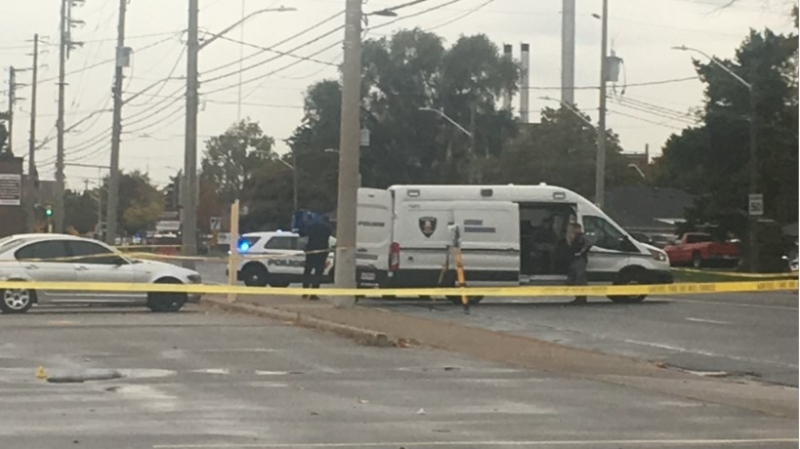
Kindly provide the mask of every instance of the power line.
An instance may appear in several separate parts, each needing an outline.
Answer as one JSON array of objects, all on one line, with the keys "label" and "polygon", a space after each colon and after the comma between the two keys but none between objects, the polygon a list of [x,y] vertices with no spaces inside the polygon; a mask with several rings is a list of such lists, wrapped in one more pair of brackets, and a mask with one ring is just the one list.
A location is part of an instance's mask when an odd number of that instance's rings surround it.
[{"label": "power line", "polygon": [[655,125],[673,129],[678,130],[683,130],[684,128],[675,127],[664,122],[658,122],[650,120],[637,116],[618,111],[609,109],[608,113],[609,111],[613,115],[618,115],[630,118],[637,120]]},{"label": "power line", "polygon": [[[700,80],[696,75],[691,77],[653,81],[637,83],[629,83],[624,86],[625,88],[634,87],[658,85],[668,84],[693,80]],[[531,86],[527,89],[534,90],[561,90],[562,86],[545,87],[537,86]],[[575,89],[586,90],[599,89],[599,86],[578,86],[573,88]]]},{"label": "power line", "polygon": [[[70,72],[65,73],[65,75],[71,75],[95,68],[102,65],[112,62],[116,61],[116,58],[110,58],[85,67],[81,69]],[[141,48],[136,51],[141,52],[147,50],[170,40],[174,37],[170,35],[170,37],[163,39]],[[37,85],[40,84],[52,81],[59,78],[56,76],[38,81]]]},{"label": "power line", "polygon": [[412,14],[404,15],[398,18],[381,24],[376,26],[370,27],[364,31],[377,29],[386,27],[395,23],[402,20],[406,20],[432,11],[437,10],[455,3],[457,3],[464,0],[451,0],[447,2],[439,5],[437,5],[432,7]]},{"label": "power line", "polygon": [[[208,83],[233,76],[263,65],[278,59],[284,55],[277,55],[263,61],[250,65],[239,70],[232,71],[225,74],[216,76],[204,81]],[[321,40],[343,29],[345,25],[341,25],[308,41],[294,47],[285,53],[291,53]],[[243,85],[251,81],[243,81],[242,84]],[[307,58],[316,55],[312,54],[305,57]],[[338,45],[341,41],[337,41],[334,45]]]},{"label": "power line", "polygon": [[241,41],[224,36],[220,36],[220,39],[226,40],[235,43],[245,46],[262,50],[266,52],[270,52],[289,57],[317,63],[332,66],[336,66],[338,65],[326,61],[295,55],[291,53],[287,52],[280,51],[265,47]]},{"label": "power line", "polygon": [[442,27],[446,26],[463,19],[472,14],[478,11],[488,5],[494,2],[496,0],[489,0],[482,3],[470,10],[469,10],[462,14],[454,18],[447,21],[426,29],[426,31],[432,31]]},{"label": "power line", "polygon": [[[344,14],[344,11],[341,11],[311,26],[266,48],[272,49],[293,40],[318,28]],[[230,67],[240,64],[241,62],[257,56],[265,52],[267,50],[262,50],[252,54],[244,58],[209,69],[204,71],[204,73],[208,74]]]}]

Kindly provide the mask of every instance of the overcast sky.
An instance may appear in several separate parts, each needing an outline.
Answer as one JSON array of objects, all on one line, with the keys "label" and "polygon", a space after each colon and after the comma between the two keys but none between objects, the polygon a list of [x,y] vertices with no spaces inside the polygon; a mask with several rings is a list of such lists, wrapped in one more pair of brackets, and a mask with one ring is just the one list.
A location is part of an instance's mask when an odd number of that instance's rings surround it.
[{"label": "overcast sky", "polygon": [[[619,134],[625,152],[642,152],[647,143],[655,155],[671,133],[685,126],[679,115],[702,103],[703,85],[696,79],[641,86],[635,84],[685,79],[695,75],[689,54],[669,49],[682,43],[721,57],[730,57],[751,28],[791,32],[790,0],[740,0],[730,8],[718,9],[729,0],[610,0],[609,14],[610,46],[624,61],[625,68],[615,89],[618,96],[627,80],[623,100],[610,100],[608,126]],[[538,97],[560,95],[561,0],[430,0],[403,10],[397,22],[380,28],[389,18],[371,17],[367,37],[380,37],[402,28],[418,27],[441,34],[450,45],[462,34],[484,33],[498,45],[514,44],[514,57],[519,58],[519,44],[526,41],[531,47],[531,121],[538,121],[542,107],[558,105]],[[303,92],[314,81],[338,76],[336,67],[318,62],[340,63],[343,30],[333,31],[344,23],[341,15],[276,48],[304,56],[311,56],[315,62],[283,56],[243,72],[241,116],[259,121],[266,134],[275,137],[278,153],[288,150],[283,141],[301,121]],[[121,167],[148,171],[155,182],[163,186],[183,163],[183,79],[162,82],[126,104],[123,113],[125,130],[121,150]],[[84,6],[73,9],[73,18],[86,22],[73,30],[73,39],[86,44],[73,52],[67,64],[66,127],[96,111],[111,108],[118,0],[86,0]],[[124,85],[127,98],[165,78],[185,76],[184,34],[187,21],[187,0],[129,0],[126,43],[134,52]],[[202,155],[204,138],[221,133],[237,119],[240,44],[219,39],[200,53],[201,91],[198,161]],[[31,68],[31,40],[35,32],[55,43],[58,37],[59,0],[17,0],[5,1],[0,19],[0,64],[4,70],[0,107],[7,108],[8,67]],[[245,0],[247,12],[282,5],[298,8],[296,12],[268,13],[253,18],[244,29],[244,42],[269,47],[344,10],[344,0]],[[592,88],[599,82],[600,21],[590,15],[600,12],[601,0],[577,0],[575,86]],[[109,164],[111,113],[97,113],[65,137],[67,162],[103,165]],[[57,46],[44,44],[40,60],[37,141],[54,137],[57,105]],[[241,18],[242,0],[200,0],[200,28],[218,32]],[[14,154],[27,155],[30,87],[20,87],[13,138]],[[68,187],[81,189],[86,181],[97,182],[99,169],[70,166],[66,169]],[[36,153],[40,176],[51,180],[54,174],[55,139]],[[578,89],[575,96],[578,106],[597,120],[598,90]],[[366,0],[365,13],[406,1]],[[276,56],[264,52],[243,62],[245,68]],[[29,84],[30,71],[17,74],[17,83]],[[405,17],[447,3],[452,4],[412,17]],[[239,28],[227,36],[240,41]],[[244,47],[244,57],[259,51]]]}]

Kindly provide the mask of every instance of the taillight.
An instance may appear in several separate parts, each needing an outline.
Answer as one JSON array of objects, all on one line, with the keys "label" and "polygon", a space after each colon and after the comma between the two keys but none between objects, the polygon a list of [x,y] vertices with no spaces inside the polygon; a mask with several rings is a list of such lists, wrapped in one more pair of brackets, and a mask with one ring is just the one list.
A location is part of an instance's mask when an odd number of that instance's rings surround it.
[{"label": "taillight", "polygon": [[400,246],[397,242],[393,242],[390,248],[389,263],[389,267],[390,271],[398,271],[400,268]]}]

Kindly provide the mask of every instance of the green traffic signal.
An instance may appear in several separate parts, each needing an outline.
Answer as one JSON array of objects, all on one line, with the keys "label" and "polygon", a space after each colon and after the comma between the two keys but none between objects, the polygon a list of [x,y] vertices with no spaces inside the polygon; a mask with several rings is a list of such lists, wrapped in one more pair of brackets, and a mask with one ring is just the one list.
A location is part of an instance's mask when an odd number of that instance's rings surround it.
[{"label": "green traffic signal", "polygon": [[52,208],[49,205],[46,209],[46,215],[47,217],[51,217],[53,214]]}]

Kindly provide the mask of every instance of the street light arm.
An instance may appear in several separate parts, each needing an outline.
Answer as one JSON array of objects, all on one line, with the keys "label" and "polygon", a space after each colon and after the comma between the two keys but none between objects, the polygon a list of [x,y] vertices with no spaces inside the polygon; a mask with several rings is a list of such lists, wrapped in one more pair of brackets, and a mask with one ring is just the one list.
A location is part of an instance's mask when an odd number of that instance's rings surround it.
[{"label": "street light arm", "polygon": [[685,45],[681,46],[672,47],[673,50],[688,51],[694,52],[703,56],[713,63],[739,82],[750,90],[752,90],[752,85],[747,81],[731,70],[715,57],[712,56],[698,49],[687,47]]},{"label": "street light arm", "polygon": [[251,18],[257,15],[268,12],[281,12],[296,11],[296,8],[290,7],[289,8],[282,6],[278,8],[270,8],[258,10],[249,14],[218,33],[211,34],[211,38],[206,40],[198,46],[198,51],[201,50],[222,36],[226,34]]},{"label": "street light arm", "polygon": [[445,114],[442,110],[438,109],[431,108],[425,107],[421,107],[417,110],[424,111],[433,112],[437,114],[452,124],[465,134],[471,138],[473,137],[472,133],[470,132],[458,123]]}]

